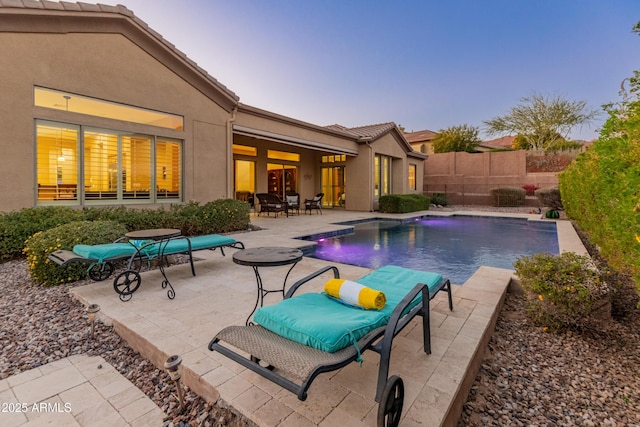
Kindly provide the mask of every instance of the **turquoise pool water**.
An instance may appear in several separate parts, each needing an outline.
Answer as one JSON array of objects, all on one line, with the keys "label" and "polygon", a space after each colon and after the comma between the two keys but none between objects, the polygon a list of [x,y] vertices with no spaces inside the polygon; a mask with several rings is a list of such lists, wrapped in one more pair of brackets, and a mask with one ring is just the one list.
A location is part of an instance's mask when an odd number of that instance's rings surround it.
[{"label": "turquoise pool water", "polygon": [[452,283],[463,284],[481,265],[511,269],[517,257],[542,252],[559,254],[557,231],[555,222],[528,221],[524,219],[465,216],[439,217],[427,216],[408,222],[378,220],[354,224],[354,233],[330,237],[310,236],[303,239],[317,241],[316,251],[308,255],[325,260],[376,269],[385,265],[397,265],[418,270],[436,272],[451,279]]}]

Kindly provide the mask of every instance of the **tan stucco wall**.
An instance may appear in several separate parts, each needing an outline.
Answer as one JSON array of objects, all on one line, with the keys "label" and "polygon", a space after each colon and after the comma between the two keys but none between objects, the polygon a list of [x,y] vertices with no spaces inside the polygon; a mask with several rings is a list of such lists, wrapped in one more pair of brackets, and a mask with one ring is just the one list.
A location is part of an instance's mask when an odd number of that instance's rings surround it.
[{"label": "tan stucco wall", "polygon": [[[126,131],[130,130],[184,140],[184,200],[197,199],[204,202],[225,196],[227,183],[226,164],[226,121],[230,114],[121,34],[58,34],[0,33],[0,91],[5,102],[0,103],[0,119],[3,125],[3,136],[0,140],[3,153],[0,175],[0,210],[5,211],[34,206],[35,200],[34,119],[38,118]],[[41,86],[132,105],[183,115],[185,119],[185,129],[180,131],[134,124],[33,106],[33,85]]]},{"label": "tan stucco wall", "polygon": [[[526,173],[526,150],[515,151],[475,153],[456,152],[433,154],[429,156],[424,165],[424,191],[428,193],[439,192],[451,193],[448,197],[451,203],[461,203],[455,199],[456,193],[482,195],[488,194],[491,188],[508,186],[519,187],[529,184],[536,185],[540,188],[553,187],[558,185],[557,173]],[[491,199],[487,197],[478,197],[477,204],[491,203]],[[466,197],[465,203],[473,204],[477,202],[470,197]]]},{"label": "tan stucco wall", "polygon": [[291,137],[323,144],[327,144],[338,148],[342,148],[353,151],[357,151],[358,146],[353,137],[341,136],[327,130],[323,130],[320,126],[313,125],[295,121],[290,119],[283,121],[277,119],[277,115],[273,114],[267,117],[249,113],[240,110],[237,115],[233,125],[241,126]]},{"label": "tan stucco wall", "polygon": [[373,208],[373,149],[367,144],[362,144],[359,148],[359,153],[357,157],[348,159],[347,163],[346,190],[346,208],[350,210],[370,212]]},{"label": "tan stucco wall", "polygon": [[[104,13],[93,7],[80,7],[83,11],[44,10],[22,7],[18,4],[14,7],[0,7],[0,92],[3,96],[0,112],[3,134],[0,143],[3,153],[0,177],[0,211],[9,211],[36,205],[35,154],[35,120],[42,119],[78,125],[161,136],[183,140],[183,199],[204,202],[224,197],[233,197],[233,159],[231,141],[242,143],[242,135],[233,133],[233,125],[286,137],[290,140],[302,141],[302,147],[275,142],[266,138],[248,138],[260,149],[256,166],[258,191],[266,190],[266,149],[300,152],[298,188],[302,198],[311,197],[321,190],[321,156],[330,154],[346,153],[346,209],[368,211],[373,208],[373,156],[376,152],[393,158],[393,193],[407,193],[407,169],[410,161],[420,165],[421,160],[407,155],[408,145],[394,130],[368,145],[360,141],[360,137],[347,131],[325,128],[238,103],[237,97],[142,23],[115,7]],[[184,130],[174,130],[33,106],[33,90],[36,85],[67,92],[184,116]]]}]

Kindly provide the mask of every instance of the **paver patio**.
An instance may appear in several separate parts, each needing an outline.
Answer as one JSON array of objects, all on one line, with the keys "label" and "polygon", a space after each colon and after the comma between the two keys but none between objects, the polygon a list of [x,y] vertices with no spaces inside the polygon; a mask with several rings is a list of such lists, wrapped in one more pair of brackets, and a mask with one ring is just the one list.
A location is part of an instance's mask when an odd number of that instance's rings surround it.
[{"label": "paver patio", "polygon": [[[235,250],[227,250],[224,258],[219,251],[197,252],[196,276],[192,277],[189,265],[172,266],[166,271],[176,291],[175,300],[169,300],[160,285],[162,277],[158,271],[144,272],[141,287],[129,302],[122,303],[113,289],[112,280],[75,288],[73,294],[86,304],[97,304],[101,307],[100,318],[113,326],[135,349],[161,368],[169,355],[178,354],[183,358],[183,381],[194,391],[210,401],[220,399],[259,426],[370,426],[376,424],[377,404],[374,399],[379,356],[373,352],[364,352],[364,364],[353,363],[338,371],[323,374],[314,381],[306,401],[299,401],[296,396],[207,348],[212,337],[226,325],[243,325],[256,300],[256,280],[252,269],[234,264],[231,255]],[[401,426],[455,425],[486,348],[513,272],[505,269],[482,267],[462,286],[454,286],[454,312],[449,312],[445,294],[436,297],[431,303],[432,355],[422,353],[421,333],[416,320],[395,339],[391,359],[390,375],[400,375],[405,383],[405,399]],[[310,244],[292,237],[324,232],[338,228],[333,222],[385,216],[375,213],[332,211],[323,215],[283,217],[253,217],[252,222],[263,230],[232,235],[248,247],[269,246],[301,247]],[[330,263],[306,257],[291,272],[288,284]],[[266,288],[278,287],[281,283],[289,267],[262,268],[260,272]],[[560,224],[561,250],[579,251],[581,244],[569,224],[569,228]],[[364,268],[338,264],[342,278],[355,279],[371,271]],[[329,275],[317,279],[304,291],[319,291]],[[275,293],[266,296],[266,304],[279,300]]]}]

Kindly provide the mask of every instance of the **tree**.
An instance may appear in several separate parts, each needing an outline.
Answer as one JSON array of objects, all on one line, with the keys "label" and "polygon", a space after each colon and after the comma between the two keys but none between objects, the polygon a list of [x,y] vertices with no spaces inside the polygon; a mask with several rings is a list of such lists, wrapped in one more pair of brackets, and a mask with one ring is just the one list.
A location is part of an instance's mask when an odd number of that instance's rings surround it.
[{"label": "tree", "polygon": [[474,152],[481,141],[478,136],[480,130],[476,127],[470,126],[466,124],[457,126],[453,126],[443,130],[440,130],[437,135],[432,141],[434,153],[456,152],[464,151],[469,152]]},{"label": "tree", "polygon": [[533,92],[531,96],[522,98],[520,104],[511,108],[510,113],[484,122],[487,127],[486,132],[491,135],[517,134],[521,137],[520,146],[526,146],[533,150],[553,150],[555,145],[561,143],[567,139],[569,134],[575,127],[590,123],[597,117],[599,111],[588,108],[585,101],[571,101],[559,96],[547,96]]}]

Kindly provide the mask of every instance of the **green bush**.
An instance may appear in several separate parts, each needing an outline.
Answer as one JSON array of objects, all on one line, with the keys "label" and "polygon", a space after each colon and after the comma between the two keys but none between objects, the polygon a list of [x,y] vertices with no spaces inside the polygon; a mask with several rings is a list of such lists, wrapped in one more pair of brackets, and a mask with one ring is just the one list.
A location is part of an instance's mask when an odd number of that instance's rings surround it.
[{"label": "green bush", "polygon": [[51,253],[60,249],[71,250],[75,244],[87,244],[92,245],[97,244],[110,243],[124,235],[127,230],[123,225],[110,221],[75,221],[34,234],[26,242],[24,253],[27,257],[30,274],[35,283],[47,286],[52,286],[64,283],[76,281],[86,276],[87,264],[72,264],[64,268],[51,261],[46,257]]},{"label": "green bush", "polygon": [[493,205],[496,207],[516,207],[523,206],[526,194],[525,189],[516,187],[501,187],[489,190],[493,199]]},{"label": "green bush", "polygon": [[535,195],[538,199],[541,206],[548,207],[555,210],[558,210],[563,208],[561,196],[559,189],[556,187],[551,188],[546,188],[535,190]]},{"label": "green bush", "polygon": [[395,195],[389,195],[381,196],[379,200],[379,211],[386,213],[403,213],[428,210],[430,206],[430,198],[420,194],[397,194]]},{"label": "green bush", "polygon": [[557,256],[543,253],[518,258],[514,265],[516,273],[525,292],[528,314],[536,324],[554,330],[572,329],[585,330],[597,329],[600,325],[599,321],[610,316],[609,290],[593,263],[590,257],[570,252],[565,252]]},{"label": "green bush", "polygon": [[628,79],[632,87],[619,104],[606,106],[609,117],[603,126],[599,137],[588,150],[578,156],[559,177],[559,187],[565,212],[589,238],[590,242],[599,247],[600,255],[607,260],[608,265],[618,272],[634,276],[636,287],[640,292],[640,245],[636,236],[640,236],[640,75],[637,71],[635,77]]},{"label": "green bush", "polygon": [[431,204],[442,206],[447,206],[448,204],[447,197],[446,199],[446,194],[442,193],[435,193],[430,196]]},{"label": "green bush", "polygon": [[73,221],[77,221],[82,219],[82,212],[68,207],[39,207],[37,208],[26,208],[19,211],[4,213],[0,213],[0,260],[7,260],[19,257],[21,256],[27,239],[37,232],[46,230]]},{"label": "green bush", "polygon": [[174,225],[171,227],[181,229],[183,235],[188,235],[186,236],[219,233],[223,233],[241,230],[245,230],[249,227],[250,219],[250,207],[248,203],[234,199],[219,199],[205,204],[201,206],[196,202],[191,202],[184,205],[176,206],[172,206],[170,214],[171,219]]},{"label": "green bush", "polygon": [[245,202],[233,199],[221,199],[201,205],[196,202],[190,202],[183,205],[172,205],[167,209],[145,209],[120,207],[109,207],[74,209],[67,207],[42,207],[26,209],[16,212],[0,214],[0,261],[22,256],[26,240],[36,233],[48,230],[54,227],[76,221],[112,221],[123,225],[126,231],[160,228],[173,228],[180,229],[183,235],[188,236],[230,232],[248,229],[250,221],[250,206]]}]

